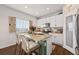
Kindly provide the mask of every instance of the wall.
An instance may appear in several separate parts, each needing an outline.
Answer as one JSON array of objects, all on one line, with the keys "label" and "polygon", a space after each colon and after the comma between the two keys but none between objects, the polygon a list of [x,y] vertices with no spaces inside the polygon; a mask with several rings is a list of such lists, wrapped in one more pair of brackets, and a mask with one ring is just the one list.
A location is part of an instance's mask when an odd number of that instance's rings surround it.
[{"label": "wall", "polygon": [[[2,5],[0,5],[0,48],[2,48],[15,44],[16,40],[16,36],[15,33],[9,33],[9,21],[8,17],[11,16],[16,17],[20,19],[24,19],[26,16],[28,20],[30,18],[32,20],[33,20],[35,26],[36,24],[36,18],[28,15],[15,10],[13,10],[10,8],[6,7]],[[35,23],[34,21],[35,19]]]}]

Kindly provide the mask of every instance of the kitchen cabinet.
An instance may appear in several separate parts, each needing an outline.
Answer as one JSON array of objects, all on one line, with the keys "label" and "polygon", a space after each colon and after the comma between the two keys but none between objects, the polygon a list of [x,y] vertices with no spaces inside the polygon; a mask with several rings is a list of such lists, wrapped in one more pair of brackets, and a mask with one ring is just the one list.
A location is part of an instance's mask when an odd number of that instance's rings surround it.
[{"label": "kitchen cabinet", "polygon": [[61,14],[59,15],[54,16],[49,18],[51,19],[49,19],[51,24],[51,27],[63,27],[64,22],[64,18],[63,14]]},{"label": "kitchen cabinet", "polygon": [[44,18],[45,23],[50,23],[49,18]]},{"label": "kitchen cabinet", "polygon": [[51,37],[52,39],[51,35],[48,39],[47,37],[46,40],[43,40],[39,41],[40,47],[40,54],[43,55],[50,55],[52,52],[52,44]]},{"label": "kitchen cabinet", "polygon": [[47,40],[47,55],[50,55],[52,52],[52,37],[50,36]]},{"label": "kitchen cabinet", "polygon": [[51,27],[55,27],[55,16],[49,18],[50,25]]},{"label": "kitchen cabinet", "polygon": [[56,42],[55,41],[55,39],[53,35],[51,39],[52,43]]},{"label": "kitchen cabinet", "polygon": [[37,22],[38,26],[40,27],[44,27],[45,22],[46,23],[50,23],[50,20],[47,18],[43,18],[45,19],[39,19]]},{"label": "kitchen cabinet", "polygon": [[45,22],[45,20],[43,19],[39,19],[37,22],[37,26],[39,27],[43,27],[43,26]]},{"label": "kitchen cabinet", "polygon": [[53,35],[51,39],[52,39],[52,43],[59,44],[59,45],[63,45],[63,34],[56,34],[58,35]]},{"label": "kitchen cabinet", "polygon": [[39,19],[37,22],[38,26],[43,27],[44,23],[50,23],[50,27],[63,27],[64,19],[64,18],[63,14],[59,14],[61,15],[52,16],[47,18]]},{"label": "kitchen cabinet", "polygon": [[55,23],[56,27],[63,27],[64,23],[64,17],[62,13],[61,15],[57,15],[55,18]]}]

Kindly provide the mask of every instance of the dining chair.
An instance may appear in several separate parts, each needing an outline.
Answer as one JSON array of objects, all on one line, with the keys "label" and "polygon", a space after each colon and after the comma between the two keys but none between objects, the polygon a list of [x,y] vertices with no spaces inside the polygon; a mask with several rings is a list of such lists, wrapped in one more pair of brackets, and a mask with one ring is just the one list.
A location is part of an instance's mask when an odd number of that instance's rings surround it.
[{"label": "dining chair", "polygon": [[39,49],[39,45],[35,42],[29,38],[23,35],[21,36],[22,38],[22,44],[21,45],[22,49],[27,55],[34,54],[35,50]]}]

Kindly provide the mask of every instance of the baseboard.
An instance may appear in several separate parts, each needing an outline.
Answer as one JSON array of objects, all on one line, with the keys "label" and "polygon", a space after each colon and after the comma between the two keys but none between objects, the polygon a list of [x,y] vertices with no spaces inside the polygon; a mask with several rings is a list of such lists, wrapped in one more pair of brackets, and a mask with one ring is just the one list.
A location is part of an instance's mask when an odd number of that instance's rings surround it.
[{"label": "baseboard", "polygon": [[15,45],[17,43],[13,43],[8,45],[2,46],[0,46],[0,49],[6,48],[10,46]]}]

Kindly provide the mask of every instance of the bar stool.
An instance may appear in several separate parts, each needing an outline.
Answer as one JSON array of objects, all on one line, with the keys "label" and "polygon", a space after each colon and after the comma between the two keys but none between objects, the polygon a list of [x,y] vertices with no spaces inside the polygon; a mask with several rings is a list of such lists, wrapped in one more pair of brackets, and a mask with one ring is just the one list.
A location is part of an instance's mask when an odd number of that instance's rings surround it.
[{"label": "bar stool", "polygon": [[39,49],[39,45],[33,41],[29,38],[23,35],[21,36],[22,38],[22,42],[21,47],[24,52],[28,55],[33,54],[31,53],[35,52],[35,50]]}]

